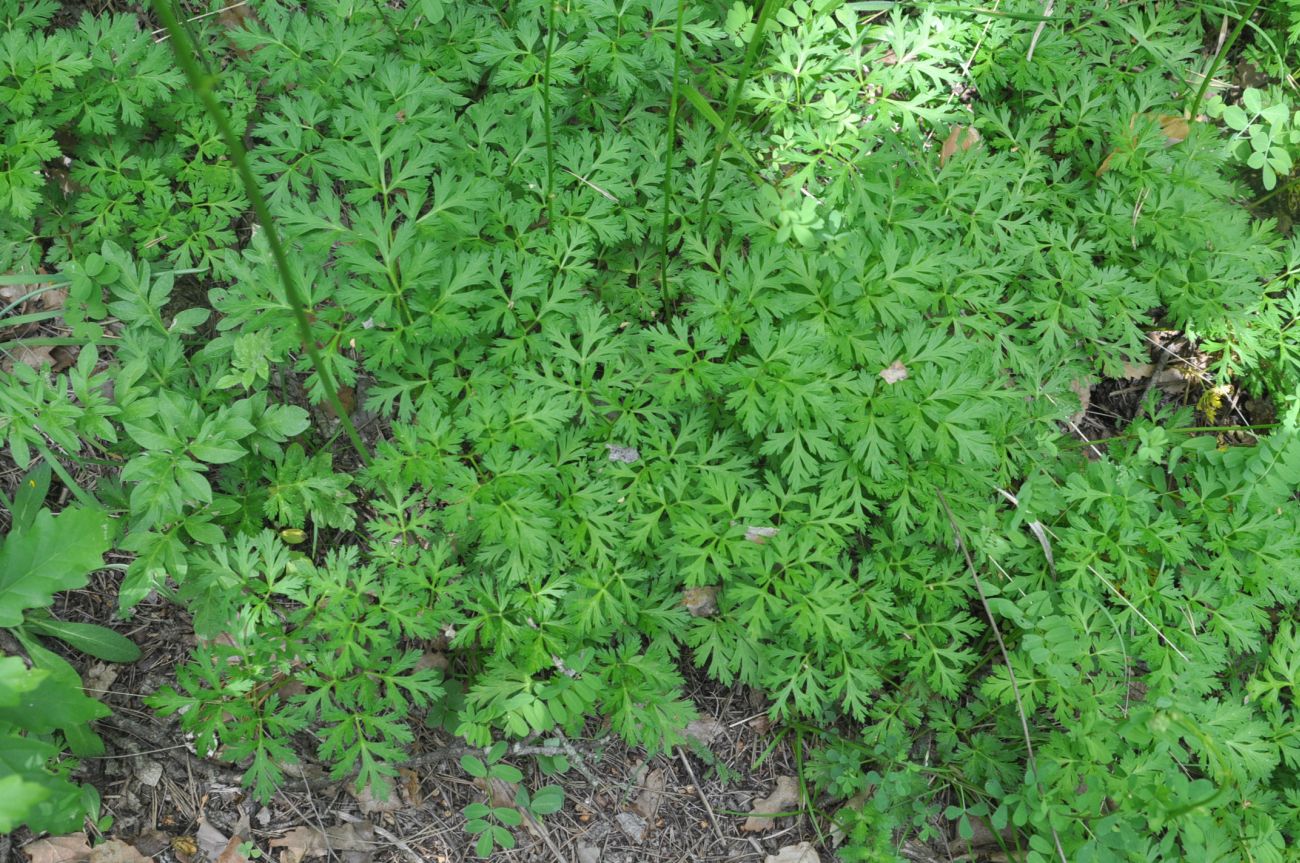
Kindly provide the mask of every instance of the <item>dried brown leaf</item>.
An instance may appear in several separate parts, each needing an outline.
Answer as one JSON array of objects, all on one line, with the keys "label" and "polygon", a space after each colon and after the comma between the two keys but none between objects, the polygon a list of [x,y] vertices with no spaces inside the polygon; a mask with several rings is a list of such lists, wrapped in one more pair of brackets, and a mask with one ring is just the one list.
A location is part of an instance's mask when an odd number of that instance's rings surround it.
[{"label": "dried brown leaf", "polygon": [[423,797],[419,775],[416,771],[402,767],[399,771],[399,788],[408,805],[417,806],[423,802]]},{"label": "dried brown leaf", "polygon": [[[120,840],[111,839],[95,847],[90,854],[89,863],[151,863],[150,858],[140,853],[138,849]],[[238,861],[233,861],[218,860],[217,863],[238,863]]]},{"label": "dried brown leaf", "polygon": [[799,784],[796,778],[788,776],[778,776],[774,790],[766,797],[755,801],[750,815],[740,828],[746,832],[759,832],[773,828],[776,818],[797,806],[800,798]]},{"label": "dried brown leaf", "polygon": [[801,842],[796,845],[784,846],[774,855],[767,855],[764,863],[820,863],[820,856],[809,842]]},{"label": "dried brown leaf", "polygon": [[709,717],[703,717],[689,723],[683,731],[685,737],[698,743],[703,746],[708,746],[725,730],[725,726],[715,718]]},{"label": "dried brown leaf", "polygon": [[[513,807],[518,793],[518,786],[514,784],[495,777],[488,777],[486,787],[490,792],[488,796],[490,800],[490,805],[494,807]],[[473,781],[481,790],[485,790],[484,783],[480,778]]]},{"label": "dried brown leaf", "polygon": [[895,361],[887,368],[880,371],[879,376],[888,384],[892,385],[907,379],[909,374],[906,366],[900,361]]},{"label": "dried brown leaf", "polygon": [[416,667],[417,670],[435,669],[435,670],[444,671],[449,667],[449,661],[447,657],[444,653],[437,651],[425,651],[417,662]]},{"label": "dried brown leaf", "polygon": [[157,786],[162,778],[164,770],[162,763],[152,759],[142,757],[134,760],[132,767],[135,778],[144,786],[152,788]]},{"label": "dried brown leaf", "polygon": [[[865,790],[860,790],[847,800],[832,819],[829,834],[831,848],[838,848],[847,838],[843,825],[851,820],[851,813],[860,810],[869,798],[869,792]],[[841,819],[842,814],[849,817]]]},{"label": "dried brown leaf", "polygon": [[78,833],[59,837],[51,837],[33,842],[23,847],[23,852],[29,859],[30,863],[82,863],[90,858],[91,849],[84,833]]},{"label": "dried brown leaf", "polygon": [[52,311],[64,308],[68,295],[68,290],[65,288],[49,288],[39,295],[37,299],[44,310],[48,311]]},{"label": "dried brown leaf", "polygon": [[635,447],[613,444],[606,444],[609,460],[615,462],[627,464],[631,464],[636,462],[640,459],[639,452]]},{"label": "dried brown leaf", "polygon": [[218,21],[224,26],[230,28],[239,28],[244,27],[246,23],[250,22],[255,24],[257,19],[247,2],[238,2],[222,8],[218,15]]},{"label": "dried brown leaf", "polygon": [[1076,424],[1084,418],[1090,406],[1092,381],[1084,377],[1071,382],[1069,386],[1079,399],[1081,408],[1068,420],[1072,424]]},{"label": "dried brown leaf", "polygon": [[349,790],[356,801],[361,812],[366,815],[377,813],[398,811],[404,808],[404,804],[397,794],[390,791],[386,799],[381,800],[376,797],[369,786],[359,789],[349,786]]},{"label": "dried brown leaf", "polygon": [[717,598],[718,586],[704,586],[703,587],[689,588],[683,592],[682,606],[694,617],[710,617],[717,613],[718,609]]},{"label": "dried brown leaf", "polygon": [[[1146,113],[1135,113],[1130,116],[1129,131],[1135,131],[1141,123],[1153,120],[1158,124],[1165,139],[1167,147],[1182,142],[1189,136],[1191,121],[1179,115],[1153,115]],[[1094,173],[1098,178],[1110,170],[1112,161],[1118,150],[1111,151]],[[1128,137],[1127,146],[1130,151],[1137,146],[1137,136],[1133,135]]]},{"label": "dried brown leaf", "polygon": [[288,863],[296,863],[306,858],[323,856],[332,852],[342,855],[346,863],[361,863],[369,859],[375,847],[373,828],[365,822],[359,822],[324,828],[301,826],[270,842],[270,847],[284,849],[283,859]]},{"label": "dried brown leaf", "polygon": [[59,373],[73,366],[78,359],[79,349],[68,345],[59,345],[53,347],[51,352],[52,372]]},{"label": "dried brown leaf", "polygon": [[648,827],[647,822],[640,815],[630,812],[622,812],[617,815],[615,819],[621,830],[634,842],[639,844],[645,839]]},{"label": "dried brown leaf", "polygon": [[213,860],[224,851],[229,842],[229,837],[216,828],[207,820],[201,816],[197,830],[194,838],[198,848],[203,856],[202,860]]},{"label": "dried brown leaf", "polygon": [[1186,118],[1176,115],[1158,115],[1156,119],[1160,126],[1161,130],[1169,144],[1178,143],[1186,140],[1190,133],[1190,123]]},{"label": "dried brown leaf", "polygon": [[955,125],[945,140],[940,151],[940,165],[942,166],[959,151],[963,152],[969,150],[980,142],[982,136],[974,126]]},{"label": "dried brown leaf", "polygon": [[642,783],[642,790],[633,804],[633,809],[646,818],[648,822],[653,823],[663,799],[666,783],[665,773],[661,768],[648,772]]},{"label": "dried brown leaf", "polygon": [[1149,377],[1155,369],[1151,363],[1135,363],[1126,361],[1123,365],[1123,374],[1125,378],[1132,379],[1139,379]]},{"label": "dried brown leaf", "polygon": [[157,857],[170,843],[170,837],[164,832],[155,828],[145,831],[133,839],[133,843],[138,851],[143,855],[150,858]]},{"label": "dried brown leaf", "polygon": [[17,364],[23,364],[38,370],[48,363],[54,365],[52,356],[53,348],[49,346],[35,346],[20,344],[9,352],[0,366],[6,371],[12,371]]},{"label": "dried brown leaf", "polygon": [[251,863],[244,854],[240,852],[240,848],[244,841],[241,836],[234,836],[229,841],[226,847],[216,859],[214,863]]}]

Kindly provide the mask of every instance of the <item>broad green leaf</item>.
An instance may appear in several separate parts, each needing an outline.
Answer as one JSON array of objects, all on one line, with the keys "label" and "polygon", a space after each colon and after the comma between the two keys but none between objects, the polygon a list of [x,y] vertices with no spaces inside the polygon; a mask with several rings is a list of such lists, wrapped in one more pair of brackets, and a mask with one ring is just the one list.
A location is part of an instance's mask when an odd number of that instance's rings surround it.
[{"label": "broad green leaf", "polygon": [[89,574],[103,564],[102,555],[109,548],[110,522],[102,511],[87,509],[68,509],[56,517],[45,511],[38,513],[29,529],[11,532],[0,549],[0,626],[13,627],[21,623],[24,609],[48,605],[56,592],[84,586]]},{"label": "broad green leaf", "polygon": [[9,834],[28,821],[39,804],[51,797],[51,790],[43,785],[18,775],[0,776],[0,834]]},{"label": "broad green leaf", "polygon": [[496,764],[491,767],[491,775],[508,783],[517,783],[522,781],[523,775],[519,769],[510,764]]},{"label": "broad green leaf", "polygon": [[40,634],[60,639],[74,648],[102,660],[113,662],[132,662],[140,657],[141,651],[136,644],[124,636],[106,627],[94,624],[62,621],[53,619],[27,620],[26,628]]},{"label": "broad green leaf", "polygon": [[260,416],[255,418],[258,431],[276,441],[284,441],[305,431],[310,426],[310,417],[307,411],[295,405],[272,405]]},{"label": "broad green leaf", "polygon": [[215,440],[211,441],[191,443],[188,447],[189,452],[198,460],[212,464],[226,464],[237,460],[245,454],[246,450],[237,444],[228,441]]},{"label": "broad green leaf", "polygon": [[49,465],[42,463],[23,478],[14,494],[12,529],[27,529],[32,525],[48,493],[52,472]]},{"label": "broad green leaf", "polygon": [[1225,107],[1222,116],[1225,123],[1231,128],[1237,131],[1242,131],[1246,129],[1249,124],[1249,117],[1239,106],[1233,105]]},{"label": "broad green leaf", "polygon": [[[21,728],[33,734],[45,734],[57,730],[68,731],[80,727],[85,728],[89,722],[107,715],[110,711],[99,702],[85,695],[76,676],[69,677],[49,668],[20,669],[17,673],[10,667],[0,667],[0,679],[8,678],[10,692],[18,691],[17,703],[0,706],[0,724]],[[21,678],[30,674],[35,680],[35,686]],[[30,651],[35,659],[37,651]]]},{"label": "broad green leaf", "polygon": [[509,807],[497,807],[492,810],[494,815],[501,823],[511,827],[516,827],[522,825],[522,815],[517,809]]},{"label": "broad green leaf", "polygon": [[530,810],[537,815],[548,815],[558,811],[563,807],[564,795],[563,789],[554,785],[547,785],[535,792],[532,798]]}]

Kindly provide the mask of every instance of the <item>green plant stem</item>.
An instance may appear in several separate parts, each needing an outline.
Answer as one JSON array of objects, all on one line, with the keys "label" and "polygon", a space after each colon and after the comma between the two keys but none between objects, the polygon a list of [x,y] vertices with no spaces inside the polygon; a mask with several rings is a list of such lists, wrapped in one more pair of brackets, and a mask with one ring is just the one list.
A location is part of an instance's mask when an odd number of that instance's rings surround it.
[{"label": "green plant stem", "polygon": [[364,464],[370,466],[372,458],[339,398],[333,377],[318,351],[307,312],[307,303],[291,267],[283,244],[257,180],[252,172],[241,140],[235,133],[214,92],[215,75],[203,73],[195,59],[195,47],[174,13],[168,0],[153,0],[152,6],[170,37],[177,62],[224,140],[243,184],[256,217],[266,234],[268,244],[296,322],[299,335],[311,363],[320,378],[326,397],[348,436],[353,447]]},{"label": "green plant stem", "polygon": [[[1281,423],[1271,423],[1242,425],[1189,427],[1166,429],[1167,434],[1197,434],[1242,431],[1267,430],[1279,427]],[[1123,434],[1111,437],[1087,440],[1072,440],[1068,442],[1068,446],[1081,448],[1094,445],[1111,443],[1131,438],[1132,434]]]},{"label": "green plant stem", "polygon": [[663,204],[664,208],[661,233],[662,237],[660,271],[660,288],[666,300],[668,293],[667,271],[668,259],[669,231],[671,218],[672,180],[676,146],[676,129],[679,100],[682,59],[682,37],[685,0],[678,0],[674,36],[674,56],[673,79],[667,124],[666,159],[663,183]]},{"label": "green plant stem", "polygon": [[1197,115],[1202,101],[1223,59],[1232,47],[1249,20],[1260,4],[1260,0],[1254,0],[1245,14],[1240,17],[1235,27],[1213,59],[1209,68],[1194,99],[1188,116],[1194,119]]},{"label": "green plant stem", "polygon": [[80,346],[86,344],[87,340],[68,337],[36,337],[17,339],[0,343],[0,352],[5,352],[19,347],[28,346]]},{"label": "green plant stem", "polygon": [[759,50],[763,42],[763,35],[769,20],[783,0],[765,0],[754,26],[754,30],[749,41],[739,74],[733,83],[726,106],[726,113],[723,118],[725,128],[718,136],[708,171],[702,197],[699,221],[702,228],[706,222],[710,203],[723,150],[728,142],[737,112],[741,93],[750,76]]},{"label": "green plant stem", "polygon": [[1300,184],[1300,176],[1297,176],[1263,195],[1247,205],[1249,208],[1255,208],[1260,206],[1277,196]]},{"label": "green plant stem", "polygon": [[17,327],[25,324],[36,323],[61,316],[61,311],[45,311],[9,317],[0,318],[0,327]]},{"label": "green plant stem", "polygon": [[80,486],[48,447],[43,442],[35,442],[34,447],[42,456],[50,466],[53,471],[60,479],[78,501],[88,507],[97,508],[101,506],[98,501]]},{"label": "green plant stem", "polygon": [[548,230],[554,231],[555,225],[554,200],[554,145],[552,123],[552,110],[550,94],[551,70],[552,57],[554,52],[555,14],[558,0],[551,0],[548,8],[547,21],[547,42],[543,76],[543,94],[544,128],[547,163],[546,184],[546,202]]},{"label": "green plant stem", "polygon": [[[978,597],[995,639],[1009,678],[1026,749],[1028,773],[1038,788],[1040,795],[1044,793],[1039,777],[1035,752],[1028,718],[1008,650],[995,617],[989,604],[982,580],[962,536],[959,524],[941,489],[935,487],[935,494],[950,524],[955,542],[965,562],[976,588]],[[1056,828],[1048,823],[1056,851],[1062,863],[1069,863]]]}]

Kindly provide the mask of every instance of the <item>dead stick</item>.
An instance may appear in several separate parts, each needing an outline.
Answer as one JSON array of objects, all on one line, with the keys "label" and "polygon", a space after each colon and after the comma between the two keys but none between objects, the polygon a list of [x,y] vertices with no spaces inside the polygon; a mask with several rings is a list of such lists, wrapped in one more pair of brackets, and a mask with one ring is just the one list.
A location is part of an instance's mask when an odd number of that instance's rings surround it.
[{"label": "dead stick", "polygon": [[676,747],[677,754],[691,779],[708,816],[709,820],[718,839],[725,843],[726,841],[706,795],[697,778],[684,752],[681,747]]}]

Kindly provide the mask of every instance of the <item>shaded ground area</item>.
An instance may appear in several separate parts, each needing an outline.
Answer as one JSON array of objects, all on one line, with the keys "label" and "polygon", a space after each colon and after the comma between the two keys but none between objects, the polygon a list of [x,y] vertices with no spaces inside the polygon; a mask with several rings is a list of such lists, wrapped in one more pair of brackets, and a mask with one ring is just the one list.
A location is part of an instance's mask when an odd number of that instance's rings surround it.
[{"label": "shaded ground area", "polygon": [[[113,825],[106,835],[132,846],[141,856],[168,863],[243,863],[259,851],[270,860],[326,859],[357,863],[443,863],[478,859],[461,810],[488,797],[459,763],[459,756],[475,751],[432,729],[423,731],[394,796],[384,803],[352,792],[305,759],[293,781],[264,806],[241,789],[239,768],[200,756],[174,721],[158,718],[142,700],[172,680],[172,671],[194,640],[184,618],[162,601],[149,601],[122,630],[145,649],[145,656],[130,667],[80,662],[87,688],[113,708],[113,715],[98,724],[108,753],[84,761],[77,778],[98,788]],[[791,746],[770,727],[758,693],[719,689],[700,678],[691,694],[701,718],[690,728],[693,746],[650,757],[591,724],[588,737],[561,741],[571,767],[560,775],[544,776],[534,755],[546,740],[517,743],[503,760],[521,769],[528,790],[555,783],[565,790],[562,810],[512,830],[518,847],[493,851],[492,860],[628,863],[635,861],[763,861],[788,846],[818,841],[816,829],[806,814],[759,820],[747,826],[748,814],[777,788],[797,788],[798,769]],[[88,589],[65,594],[55,614],[70,620],[111,620],[113,608],[112,574],[100,574]],[[63,846],[55,858],[20,832],[11,851],[15,860],[53,863],[77,858]]]}]

